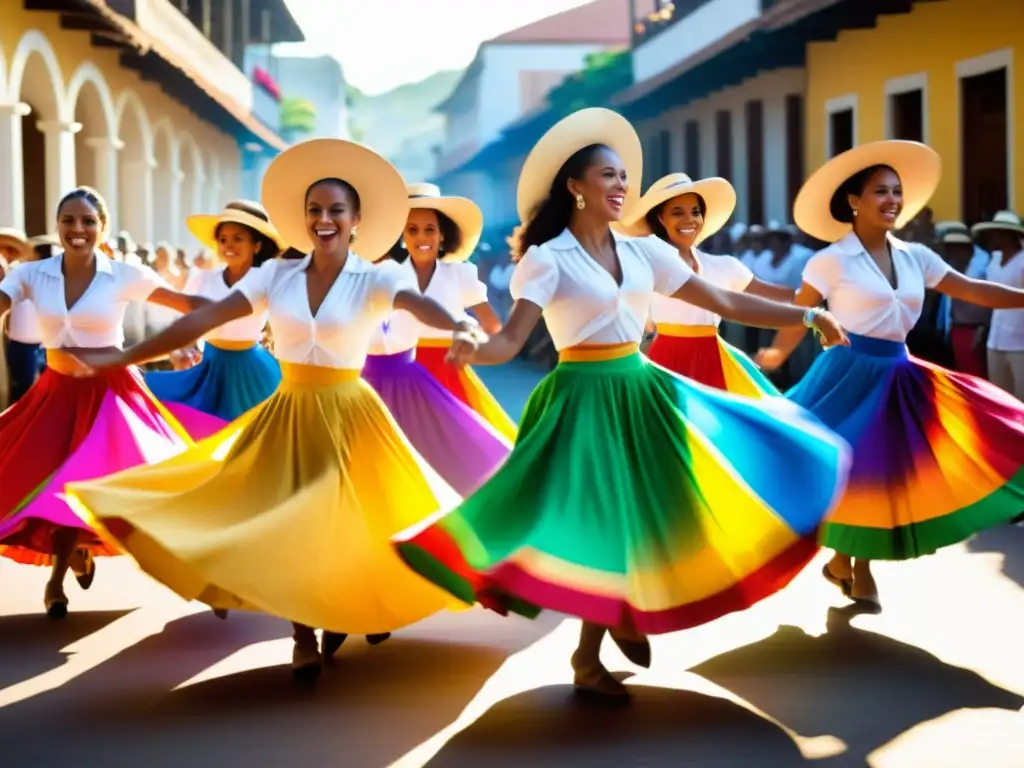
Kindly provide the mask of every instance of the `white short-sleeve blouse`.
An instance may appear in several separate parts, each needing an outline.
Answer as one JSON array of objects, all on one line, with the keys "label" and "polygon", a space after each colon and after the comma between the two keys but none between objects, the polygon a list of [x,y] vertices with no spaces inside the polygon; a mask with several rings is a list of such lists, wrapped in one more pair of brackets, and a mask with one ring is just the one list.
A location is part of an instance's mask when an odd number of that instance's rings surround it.
[{"label": "white short-sleeve blouse", "polygon": [[614,277],[591,257],[567,228],[560,235],[541,245],[531,247],[516,266],[510,286],[511,295],[516,300],[527,300],[541,308],[548,329],[556,348],[560,350],[581,344],[639,343],[642,338],[654,293],[670,296],[680,289],[693,274],[674,248],[655,236],[632,238],[613,233],[622,274],[622,285],[618,285]]},{"label": "white short-sleeve blouse", "polygon": [[396,263],[386,263],[378,266],[368,263],[350,252],[344,266],[315,315],[311,312],[307,287],[306,270],[312,258],[311,254],[300,260],[272,260],[249,272],[232,288],[247,298],[256,313],[268,312],[276,357],[285,362],[343,369],[362,370],[375,331],[392,313],[394,298],[401,290],[411,290],[406,276]]},{"label": "white short-sleeve blouse", "polygon": [[149,267],[111,260],[106,255],[96,252],[96,274],[83,294],[71,308],[66,307],[63,253],[41,261],[27,263],[10,273],[0,284],[0,289],[16,305],[28,299],[35,307],[42,334],[42,343],[45,348],[76,347],[89,348],[120,347],[124,342],[123,323],[126,308],[130,302],[145,302],[154,290],[168,285]]},{"label": "white short-sleeve blouse", "polygon": [[897,285],[894,289],[856,235],[852,233],[814,255],[804,267],[803,281],[819,292],[828,302],[828,308],[842,326],[850,333],[893,341],[904,342],[920,317],[926,288],[935,288],[952,268],[937,254],[923,244],[903,242],[890,234],[888,238]]},{"label": "white short-sleeve blouse", "polygon": [[[487,285],[479,279],[477,265],[467,262],[451,262],[437,261],[435,270],[423,295],[434,300],[457,319],[467,318],[466,308],[487,302]],[[450,334],[418,322],[406,313],[400,312],[403,318],[396,318],[403,327],[411,321],[419,338],[449,338]],[[412,259],[408,258],[401,266],[414,289],[418,289],[418,281]]]},{"label": "white short-sleeve blouse", "polygon": [[[706,254],[695,250],[694,256],[699,266],[698,276],[717,287],[742,293],[754,278],[753,272],[738,259],[732,256],[726,256]],[[692,326],[718,326],[721,320],[720,316],[710,311],[682,301],[655,293],[652,300],[651,319],[657,324],[666,324]]]},{"label": "white short-sleeve blouse", "polygon": [[[23,301],[15,304],[12,308],[8,318],[7,333],[10,340],[25,344],[40,344],[43,337],[37,313],[31,301]],[[26,264],[31,262],[19,262],[12,265],[8,270],[13,271],[21,268]]]},{"label": "white short-sleeve blouse", "polygon": [[[215,343],[219,340],[231,342],[259,342],[268,318],[265,311],[234,320],[206,334],[204,338]],[[228,286],[224,278],[226,266],[209,270],[198,270],[191,275],[185,289],[186,293],[206,298],[212,301],[220,301],[229,295],[233,287]]]}]

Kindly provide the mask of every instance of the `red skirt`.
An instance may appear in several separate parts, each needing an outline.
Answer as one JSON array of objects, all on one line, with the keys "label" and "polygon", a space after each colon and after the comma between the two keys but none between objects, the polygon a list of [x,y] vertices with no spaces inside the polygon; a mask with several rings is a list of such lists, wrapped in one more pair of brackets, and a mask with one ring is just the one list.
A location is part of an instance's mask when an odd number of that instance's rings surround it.
[{"label": "red skirt", "polygon": [[509,441],[514,442],[517,434],[517,426],[505,412],[497,401],[470,367],[456,368],[445,361],[451,342],[440,339],[423,339],[416,348],[416,360],[446,389],[460,401],[469,407]]},{"label": "red skirt", "polygon": [[101,555],[118,554],[103,543],[70,507],[63,493],[66,482],[102,477],[133,466],[165,460],[193,444],[184,429],[170,413],[153,398],[135,369],[117,369],[92,378],[74,378],[48,366],[24,397],[0,415],[0,554],[18,562],[45,566],[52,561],[52,534],[56,528],[71,527],[81,530],[79,545]]},{"label": "red skirt", "polygon": [[779,395],[778,390],[746,355],[723,340],[714,326],[668,326],[662,324],[647,353],[649,359],[667,369],[702,384],[736,394],[759,398]]}]

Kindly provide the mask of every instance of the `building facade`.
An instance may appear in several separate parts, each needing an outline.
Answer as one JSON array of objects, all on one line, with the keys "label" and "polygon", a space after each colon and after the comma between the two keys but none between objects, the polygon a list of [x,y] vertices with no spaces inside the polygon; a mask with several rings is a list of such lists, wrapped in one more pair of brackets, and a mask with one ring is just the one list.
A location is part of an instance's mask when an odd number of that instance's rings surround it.
[{"label": "building facade", "polygon": [[167,241],[181,247],[195,247],[183,220],[190,212],[219,210],[226,200],[240,195],[242,168],[239,148],[248,144],[279,150],[286,146],[279,136],[253,116],[253,85],[241,70],[245,45],[268,36],[301,40],[301,34],[280,0],[60,0],[44,4],[19,0],[0,5],[0,192],[0,225],[24,228],[32,235],[54,230],[56,201],[77,184],[87,184],[102,192],[111,207],[112,231],[127,230],[137,242]]},{"label": "building facade", "polygon": [[878,139],[898,138],[922,141],[933,147],[944,159],[941,183],[931,203],[936,220],[981,221],[1004,209],[1017,209],[1024,200],[1024,79],[1016,73],[1024,54],[1024,4],[1016,0],[940,0],[936,2],[918,2],[901,15],[881,16],[872,28],[841,30],[834,40],[810,43],[807,55],[807,97],[806,162],[811,169],[849,146]]}]

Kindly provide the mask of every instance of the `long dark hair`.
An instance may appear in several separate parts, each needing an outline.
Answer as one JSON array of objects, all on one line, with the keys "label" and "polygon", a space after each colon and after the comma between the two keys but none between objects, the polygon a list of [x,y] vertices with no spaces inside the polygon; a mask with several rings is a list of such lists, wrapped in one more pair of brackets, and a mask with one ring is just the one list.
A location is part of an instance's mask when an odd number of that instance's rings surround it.
[{"label": "long dark hair", "polygon": [[[652,233],[667,243],[673,244],[665,228],[660,219],[660,215],[667,204],[673,197],[648,211],[645,215],[645,220],[650,228]],[[706,217],[707,206],[705,200],[701,195],[697,194],[698,206],[702,219]]]},{"label": "long dark hair", "polygon": [[610,148],[601,144],[592,144],[580,149],[568,158],[558,171],[544,200],[539,203],[528,219],[510,238],[511,256],[514,262],[518,262],[530,247],[545,243],[559,235],[569,224],[575,203],[567,185],[569,179],[582,179],[586,169],[592,164],[596,153]]},{"label": "long dark hair", "polygon": [[[252,267],[257,268],[267,261],[273,259],[280,253],[281,249],[273,239],[251,227],[241,224],[251,235],[255,243],[261,246],[254,252]],[[226,210],[237,210],[269,223],[269,217],[265,210],[259,203],[245,200],[230,201],[225,207]],[[219,232],[223,222],[215,228],[214,237],[219,239]]]},{"label": "long dark hair", "polygon": [[877,173],[884,170],[890,171],[898,177],[898,173],[888,165],[878,164],[864,169],[856,173],[843,182],[833,195],[830,201],[829,208],[831,216],[836,220],[845,224],[853,224],[854,220],[853,210],[848,198],[850,195],[861,196],[869,180]]}]

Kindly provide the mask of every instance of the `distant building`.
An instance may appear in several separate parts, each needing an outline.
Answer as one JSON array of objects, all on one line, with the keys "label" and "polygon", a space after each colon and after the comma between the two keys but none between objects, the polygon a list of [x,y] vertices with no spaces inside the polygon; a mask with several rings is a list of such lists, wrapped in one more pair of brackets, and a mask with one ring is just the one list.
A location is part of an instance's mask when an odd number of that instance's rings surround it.
[{"label": "distant building", "polygon": [[445,141],[437,151],[435,176],[447,194],[461,194],[472,198],[481,206],[488,221],[495,222],[507,218],[510,204],[504,190],[495,186],[485,173],[477,170],[463,172],[459,169],[488,144],[499,137],[503,129],[526,114],[543,106],[546,94],[567,76],[580,70],[589,55],[605,51],[627,49],[630,43],[631,0],[595,0],[590,3],[540,20],[482,43],[474,59],[448,98],[436,108],[446,119]]}]

